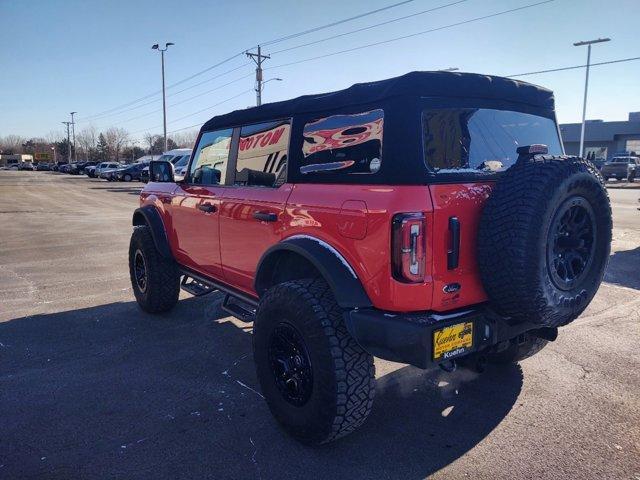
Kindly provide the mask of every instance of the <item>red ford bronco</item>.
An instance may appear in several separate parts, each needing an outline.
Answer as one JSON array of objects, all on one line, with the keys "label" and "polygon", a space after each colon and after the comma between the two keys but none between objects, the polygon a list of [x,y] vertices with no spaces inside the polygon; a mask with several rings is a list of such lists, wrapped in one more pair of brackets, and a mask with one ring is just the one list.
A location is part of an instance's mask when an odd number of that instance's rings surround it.
[{"label": "red ford bronco", "polygon": [[426,368],[437,364],[449,371],[459,365],[479,368],[485,362],[516,362],[534,354],[556,338],[558,328],[576,319],[596,294],[609,256],[612,224],[608,197],[598,170],[585,159],[564,156],[556,120],[552,92],[527,83],[484,75],[438,72],[414,72],[397,78],[355,85],[340,92],[306,96],[214,117],[202,127],[184,179],[175,182],[170,162],[151,162],[149,184],[142,190],[129,251],[131,281],[138,304],[147,312],[165,312],[177,304],[180,288],[196,296],[219,290],[225,294],[222,309],[242,320],[253,322],[253,349],[259,383],[270,410],[284,428],[301,441],[313,444],[330,442],[362,426],[372,407],[375,385],[373,356]]}]

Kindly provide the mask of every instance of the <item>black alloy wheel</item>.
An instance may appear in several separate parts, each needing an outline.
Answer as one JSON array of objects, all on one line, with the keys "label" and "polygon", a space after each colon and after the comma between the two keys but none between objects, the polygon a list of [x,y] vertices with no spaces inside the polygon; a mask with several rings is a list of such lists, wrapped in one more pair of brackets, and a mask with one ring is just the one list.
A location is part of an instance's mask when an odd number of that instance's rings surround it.
[{"label": "black alloy wheel", "polygon": [[138,288],[142,293],[146,292],[147,284],[147,271],[145,262],[144,257],[141,251],[137,250],[135,253],[134,262],[134,266],[135,280]]},{"label": "black alloy wheel", "polygon": [[270,335],[268,351],[271,370],[276,384],[284,399],[289,403],[296,406],[302,406],[309,400],[313,387],[313,371],[307,349],[299,330],[288,322],[281,322],[275,328]]},{"label": "black alloy wheel", "polygon": [[587,200],[580,196],[574,196],[566,200],[556,212],[550,226],[547,241],[547,261],[552,280],[556,287],[562,290],[567,291],[572,289],[583,280],[589,270],[594,255],[596,234],[596,223],[593,209]]}]

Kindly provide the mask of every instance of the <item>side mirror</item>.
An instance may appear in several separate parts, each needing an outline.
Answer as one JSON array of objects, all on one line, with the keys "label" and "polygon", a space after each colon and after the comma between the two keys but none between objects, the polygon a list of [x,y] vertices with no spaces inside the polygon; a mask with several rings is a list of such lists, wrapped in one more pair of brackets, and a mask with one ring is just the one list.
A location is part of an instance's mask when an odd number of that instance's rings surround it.
[{"label": "side mirror", "polygon": [[149,182],[165,182],[174,183],[174,170],[173,166],[170,162],[166,161],[151,161],[149,165]]}]

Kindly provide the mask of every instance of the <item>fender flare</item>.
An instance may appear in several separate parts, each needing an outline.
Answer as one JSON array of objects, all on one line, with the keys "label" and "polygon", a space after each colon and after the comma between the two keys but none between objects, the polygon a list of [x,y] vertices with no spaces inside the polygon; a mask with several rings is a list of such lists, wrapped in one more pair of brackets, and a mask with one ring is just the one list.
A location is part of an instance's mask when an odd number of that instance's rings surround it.
[{"label": "fender flare", "polygon": [[155,246],[163,258],[173,258],[168,239],[161,216],[157,209],[151,205],[146,205],[135,210],[132,219],[132,225],[135,226],[145,225],[149,226]]},{"label": "fender flare", "polygon": [[337,250],[321,239],[305,235],[296,235],[286,239],[271,247],[264,253],[258,263],[254,285],[254,289],[260,296],[269,288],[272,269],[276,266],[278,257],[284,252],[288,251],[301,256],[317,269],[333,291],[337,303],[343,308],[365,308],[373,306],[356,273],[346,260]]}]

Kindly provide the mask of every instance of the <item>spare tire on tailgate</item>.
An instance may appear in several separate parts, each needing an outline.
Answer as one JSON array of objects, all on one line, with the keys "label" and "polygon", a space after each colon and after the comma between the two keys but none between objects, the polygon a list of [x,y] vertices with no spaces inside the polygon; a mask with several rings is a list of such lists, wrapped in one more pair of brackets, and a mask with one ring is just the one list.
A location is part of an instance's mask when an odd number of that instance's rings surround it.
[{"label": "spare tire on tailgate", "polygon": [[592,163],[581,158],[539,155],[531,157],[522,157],[499,178],[483,210],[478,237],[478,260],[483,285],[495,310],[517,322],[529,321],[541,325],[555,327],[566,324],[578,317],[591,301],[601,283],[610,252],[612,222],[610,204],[602,177]]}]

